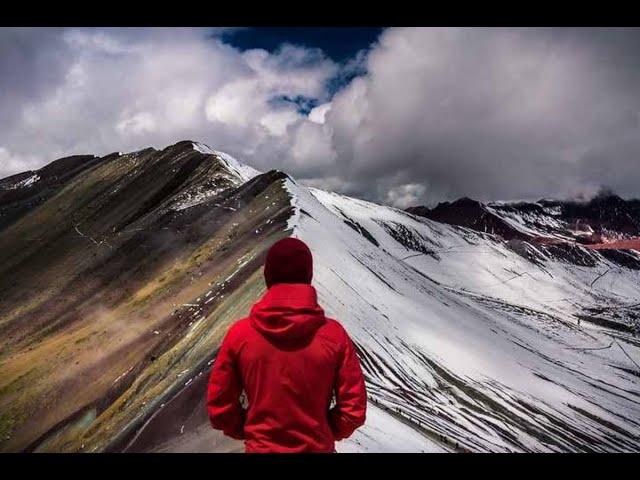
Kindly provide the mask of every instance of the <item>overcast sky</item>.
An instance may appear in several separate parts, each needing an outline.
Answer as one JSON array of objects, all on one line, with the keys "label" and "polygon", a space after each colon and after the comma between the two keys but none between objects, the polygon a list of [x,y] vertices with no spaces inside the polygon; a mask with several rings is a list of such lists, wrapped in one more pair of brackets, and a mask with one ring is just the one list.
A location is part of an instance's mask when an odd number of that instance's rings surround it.
[{"label": "overcast sky", "polygon": [[196,28],[130,29],[0,28],[0,177],[39,167],[64,155],[136,150],[150,146],[161,148],[183,139],[199,140],[261,170],[281,169],[311,185],[401,207],[467,196],[483,200],[504,200],[591,195],[605,186],[624,196],[640,196],[640,29],[545,28],[537,29],[447,28],[395,28],[350,32],[286,31],[276,32]]}]

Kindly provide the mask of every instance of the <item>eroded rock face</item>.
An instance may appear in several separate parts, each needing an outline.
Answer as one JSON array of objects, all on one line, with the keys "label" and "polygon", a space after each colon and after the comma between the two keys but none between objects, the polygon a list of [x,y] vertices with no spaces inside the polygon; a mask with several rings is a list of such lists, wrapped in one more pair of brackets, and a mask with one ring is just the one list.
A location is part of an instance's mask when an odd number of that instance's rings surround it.
[{"label": "eroded rock face", "polygon": [[14,208],[15,216],[6,216],[0,230],[0,361],[0,450],[88,451],[120,448],[161,404],[206,368],[230,322],[244,315],[264,289],[260,271],[265,251],[272,242],[287,234],[287,223],[292,211],[289,196],[282,186],[286,175],[275,171],[242,178],[226,158],[194,149],[193,142],[184,141],[160,151],[149,149],[122,155],[75,157],[60,160],[36,172],[41,178],[29,184],[21,175],[0,182],[0,208]]},{"label": "eroded rock face", "polygon": [[110,156],[100,158],[92,155],[81,155],[63,158],[55,161],[37,171],[24,172],[0,180],[0,230],[5,228],[58,192],[68,182],[81,173],[111,158]]}]

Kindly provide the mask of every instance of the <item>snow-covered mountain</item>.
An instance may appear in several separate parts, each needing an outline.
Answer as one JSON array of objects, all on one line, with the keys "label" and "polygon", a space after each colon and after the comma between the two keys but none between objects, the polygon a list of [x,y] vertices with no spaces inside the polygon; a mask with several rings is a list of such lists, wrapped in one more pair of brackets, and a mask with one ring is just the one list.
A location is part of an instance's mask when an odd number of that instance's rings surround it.
[{"label": "snow-covered mountain", "polygon": [[527,451],[638,450],[640,429],[640,393],[637,367],[631,358],[640,358],[640,343],[630,332],[637,326],[640,291],[640,271],[616,265],[596,251],[585,251],[594,264],[577,266],[563,258],[554,258],[529,243],[522,247],[532,249],[531,257],[520,254],[500,237],[417,217],[408,213],[287,182],[299,212],[292,221],[293,234],[307,241],[318,259],[314,281],[328,312],[343,321],[356,339],[367,372],[371,396],[380,404],[409,416],[419,428],[473,451]]},{"label": "snow-covered mountain", "polygon": [[[572,224],[572,218],[589,219],[589,212],[568,212],[561,204],[539,202],[533,206],[462,201],[431,211],[425,208],[407,212],[311,188],[280,172],[260,173],[225,154],[194,142],[181,142],[162,151],[149,150],[88,160],[92,165],[60,183],[40,202],[22,202],[42,180],[29,182],[39,171],[0,181],[0,211],[18,212],[0,225],[0,286],[6,293],[0,301],[0,450],[105,451],[237,451],[242,446],[210,429],[203,405],[207,374],[224,331],[264,292],[260,266],[271,242],[289,234],[306,240],[314,254],[314,284],[327,314],[341,320],[356,342],[367,380],[371,406],[366,426],[338,445],[340,451],[637,451],[640,446],[640,341],[637,337],[640,299],[640,254],[634,249],[596,248],[578,240],[589,229]],[[620,229],[606,212],[607,225],[591,221],[591,231],[617,232],[633,243],[633,231]],[[44,404],[47,414],[30,418]]]},{"label": "snow-covered mountain", "polygon": [[637,241],[640,236],[640,200],[625,200],[611,193],[604,192],[587,201],[562,201],[543,199],[536,202],[495,202],[483,203],[467,198],[460,199],[454,202],[444,202],[431,209],[422,206],[407,208],[408,212],[434,220],[454,225],[464,226],[478,231],[496,234],[507,240],[512,239],[519,239],[543,245],[554,244],[582,245],[600,249],[620,248],[619,241]]}]

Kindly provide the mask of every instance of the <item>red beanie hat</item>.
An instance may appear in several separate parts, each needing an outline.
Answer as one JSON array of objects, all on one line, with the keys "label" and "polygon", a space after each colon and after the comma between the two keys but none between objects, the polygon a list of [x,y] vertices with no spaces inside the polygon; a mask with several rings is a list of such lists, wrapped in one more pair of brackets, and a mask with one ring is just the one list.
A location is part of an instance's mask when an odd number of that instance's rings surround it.
[{"label": "red beanie hat", "polygon": [[282,283],[292,283],[311,284],[313,269],[313,261],[311,252],[307,245],[302,241],[298,239],[289,237],[280,240],[273,244],[267,253],[264,270],[265,281],[268,288],[275,284]]}]

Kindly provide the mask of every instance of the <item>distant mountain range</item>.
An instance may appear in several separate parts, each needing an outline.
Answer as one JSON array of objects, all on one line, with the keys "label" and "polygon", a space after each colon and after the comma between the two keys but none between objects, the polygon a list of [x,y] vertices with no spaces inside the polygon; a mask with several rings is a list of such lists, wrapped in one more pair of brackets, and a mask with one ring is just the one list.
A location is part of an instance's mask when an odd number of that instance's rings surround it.
[{"label": "distant mountain range", "polygon": [[616,248],[616,241],[637,239],[640,235],[640,199],[625,200],[613,194],[598,195],[587,202],[550,200],[544,199],[534,203],[520,202],[507,203],[503,202],[482,203],[468,198],[463,198],[451,203],[447,202],[441,203],[432,209],[420,206],[408,208],[407,212],[448,224],[463,226],[479,231],[493,233],[507,240],[515,238],[540,242],[556,240],[587,245],[611,244],[611,248]]}]

